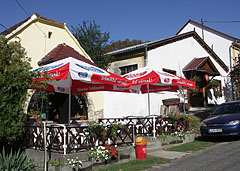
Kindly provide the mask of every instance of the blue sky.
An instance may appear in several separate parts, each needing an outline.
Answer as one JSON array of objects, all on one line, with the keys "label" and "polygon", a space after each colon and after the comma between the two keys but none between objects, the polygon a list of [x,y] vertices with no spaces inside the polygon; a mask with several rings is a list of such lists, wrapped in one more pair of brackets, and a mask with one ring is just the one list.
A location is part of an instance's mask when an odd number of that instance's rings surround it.
[{"label": "blue sky", "polygon": [[[127,38],[131,39],[136,39],[144,41],[151,41],[168,38],[175,35],[182,26],[190,19],[200,23],[202,19],[206,21],[240,21],[240,0],[154,0],[18,0],[29,15],[35,12],[47,18],[66,23],[68,28],[71,30],[71,26],[76,26],[84,20],[93,20],[100,26],[102,31],[110,32],[110,41],[124,40]],[[15,0],[0,0],[1,4],[0,17],[0,24],[1,24],[8,28],[21,21],[27,18],[28,16],[18,4]],[[237,38],[240,38],[240,22],[232,23],[219,23],[205,22],[204,24],[212,28]],[[4,31],[4,27],[0,26],[0,32]]]}]

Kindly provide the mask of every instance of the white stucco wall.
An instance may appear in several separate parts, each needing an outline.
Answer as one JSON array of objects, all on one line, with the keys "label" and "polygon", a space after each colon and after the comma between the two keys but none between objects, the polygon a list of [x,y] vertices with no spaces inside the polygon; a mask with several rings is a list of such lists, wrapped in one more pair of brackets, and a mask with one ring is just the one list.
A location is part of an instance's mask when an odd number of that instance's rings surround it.
[{"label": "white stucco wall", "polygon": [[216,100],[213,96],[213,99],[209,99],[209,103],[218,103],[218,104],[223,102],[228,101],[231,99],[232,95],[230,91],[230,77],[227,77],[228,75],[218,63],[206,52],[194,38],[191,37],[186,39],[170,44],[154,49],[148,52],[148,54],[149,66],[158,67],[160,71],[163,68],[175,70],[177,71],[177,75],[180,76],[184,77],[182,70],[193,58],[194,57],[198,58],[205,57],[210,57],[210,58],[214,65],[220,73],[222,75],[213,78],[216,79],[221,80],[222,84],[222,90],[224,90],[225,96],[226,97],[219,98]]},{"label": "white stucco wall", "polygon": [[[112,92],[103,92],[104,110],[103,115],[104,113],[104,118],[119,118],[129,116],[147,116],[149,115],[148,108],[148,94],[132,94],[128,93]],[[153,115],[160,115],[160,111],[162,103],[162,99],[177,97],[176,95],[179,94],[176,92],[169,92],[165,93],[151,93],[149,94],[150,98],[150,114]]]},{"label": "white stucco wall", "polygon": [[212,48],[215,53],[219,56],[226,65],[230,68],[230,54],[229,49],[232,44],[234,40],[217,32],[214,32],[211,30],[204,28],[202,32],[202,28],[197,25],[193,23],[190,23],[183,28],[179,34],[185,33],[190,31],[194,31],[195,30],[201,38],[203,38],[210,48]]},{"label": "white stucco wall", "polygon": [[148,51],[148,66],[154,67],[157,68],[162,71],[162,68],[170,69],[172,70],[176,70],[178,76],[183,76],[182,69],[183,68],[194,58],[205,57],[209,56],[209,55],[197,42],[194,38],[190,37],[190,38],[185,39],[174,43],[168,44],[164,46]]}]

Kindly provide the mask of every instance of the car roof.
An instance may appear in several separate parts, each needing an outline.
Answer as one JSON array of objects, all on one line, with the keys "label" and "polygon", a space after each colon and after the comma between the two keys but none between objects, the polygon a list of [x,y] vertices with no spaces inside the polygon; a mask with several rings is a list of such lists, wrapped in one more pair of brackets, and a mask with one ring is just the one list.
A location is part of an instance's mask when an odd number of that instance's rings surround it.
[{"label": "car roof", "polygon": [[231,102],[226,102],[221,104],[221,105],[232,104],[240,103],[240,101],[229,101]]}]

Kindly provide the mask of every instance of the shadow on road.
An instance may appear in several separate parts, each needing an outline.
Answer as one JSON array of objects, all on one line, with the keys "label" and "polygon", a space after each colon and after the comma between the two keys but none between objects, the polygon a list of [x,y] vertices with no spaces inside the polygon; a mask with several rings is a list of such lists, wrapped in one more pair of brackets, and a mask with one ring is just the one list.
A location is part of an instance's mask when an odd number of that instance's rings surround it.
[{"label": "shadow on road", "polygon": [[220,137],[204,137],[200,136],[195,139],[196,140],[201,141],[212,142],[216,143],[227,142],[238,141],[240,140],[240,136],[234,136]]}]

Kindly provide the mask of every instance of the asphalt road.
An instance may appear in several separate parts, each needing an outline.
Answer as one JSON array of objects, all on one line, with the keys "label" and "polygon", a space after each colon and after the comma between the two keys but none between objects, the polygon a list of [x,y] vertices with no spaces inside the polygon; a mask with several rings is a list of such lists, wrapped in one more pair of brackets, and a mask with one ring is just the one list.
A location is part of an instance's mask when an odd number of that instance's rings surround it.
[{"label": "asphalt road", "polygon": [[236,140],[234,140],[221,142],[213,146],[203,150],[193,153],[190,154],[179,159],[177,159],[166,165],[162,165],[154,167],[151,169],[146,170],[149,171],[157,171],[161,170],[168,171],[239,171],[240,169],[240,139]]}]

